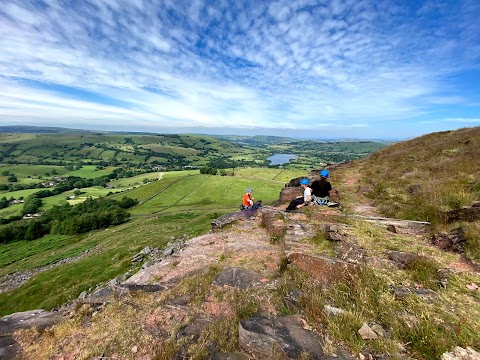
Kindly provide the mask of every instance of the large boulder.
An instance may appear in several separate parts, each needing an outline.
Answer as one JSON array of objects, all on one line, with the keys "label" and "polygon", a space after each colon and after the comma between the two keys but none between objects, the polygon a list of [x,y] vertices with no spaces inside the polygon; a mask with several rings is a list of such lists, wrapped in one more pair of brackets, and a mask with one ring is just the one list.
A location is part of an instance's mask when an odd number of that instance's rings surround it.
[{"label": "large boulder", "polygon": [[11,335],[15,330],[30,328],[34,327],[41,330],[56,324],[64,318],[60,313],[56,312],[39,309],[40,310],[34,310],[14,313],[0,318],[0,335]]},{"label": "large boulder", "polygon": [[225,214],[221,216],[215,220],[211,222],[211,228],[213,232],[220,230],[225,226],[234,222],[235,221],[246,218],[245,217],[245,213],[242,211],[238,211],[233,213]]},{"label": "large boulder", "polygon": [[8,335],[9,336],[0,336],[0,359],[5,360],[12,360],[20,358],[19,353],[20,355],[20,347],[19,345],[12,336]]},{"label": "large boulder", "polygon": [[303,190],[299,187],[285,187],[281,190],[278,202],[280,204],[281,204],[289,202],[299,196],[303,196]]},{"label": "large boulder", "polygon": [[323,350],[323,339],[317,334],[304,328],[301,318],[296,316],[289,316],[285,317],[275,318],[258,317],[241,321],[239,327],[239,345],[243,350],[252,354],[257,359],[273,359],[278,360],[299,359],[302,354],[308,354],[309,359],[343,359],[346,357],[340,356],[335,357],[326,355]]},{"label": "large boulder", "polygon": [[53,312],[42,310],[41,309],[15,313],[0,318],[0,359],[6,360],[19,358],[19,355],[21,351],[20,347],[12,336],[14,332],[21,329],[36,328],[39,330],[43,330],[60,322],[64,317],[58,312]]},{"label": "large boulder", "polygon": [[277,211],[269,210],[263,210],[262,215],[262,224],[265,228],[269,235],[275,237],[282,237],[286,234],[287,226],[284,221],[276,216],[278,213]]}]

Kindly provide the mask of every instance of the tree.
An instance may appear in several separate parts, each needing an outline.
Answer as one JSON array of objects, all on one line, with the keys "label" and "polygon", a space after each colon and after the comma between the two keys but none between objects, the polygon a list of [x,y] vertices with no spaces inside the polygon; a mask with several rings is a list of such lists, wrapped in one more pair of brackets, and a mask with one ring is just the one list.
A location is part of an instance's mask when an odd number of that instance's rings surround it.
[{"label": "tree", "polygon": [[0,200],[0,209],[1,209],[5,208],[9,206],[9,202],[7,201],[6,197],[2,197]]},{"label": "tree", "polygon": [[13,175],[10,175],[7,179],[8,182],[17,182],[18,180],[16,176],[12,174]]}]

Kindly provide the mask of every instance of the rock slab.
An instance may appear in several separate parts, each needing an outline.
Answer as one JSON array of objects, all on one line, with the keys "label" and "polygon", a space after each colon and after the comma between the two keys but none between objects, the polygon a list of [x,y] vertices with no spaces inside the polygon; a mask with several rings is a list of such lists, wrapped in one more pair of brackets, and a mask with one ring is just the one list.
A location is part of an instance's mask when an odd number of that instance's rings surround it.
[{"label": "rock slab", "polygon": [[303,328],[301,318],[294,316],[288,316],[286,317],[274,318],[258,317],[241,321],[239,327],[239,344],[243,350],[250,353],[257,359],[273,359],[277,360],[298,359],[302,353],[308,353],[310,359],[325,359],[330,358],[324,352],[322,347],[323,339],[315,333],[307,330]]},{"label": "rock slab", "polygon": [[290,264],[292,264],[301,270],[309,274],[316,279],[319,284],[323,286],[329,286],[337,282],[345,280],[357,272],[359,268],[357,264],[352,263],[339,259],[324,256],[304,254],[302,253],[292,253],[287,256],[287,258]]},{"label": "rock slab", "polygon": [[17,359],[19,356],[20,349],[17,343],[11,335],[16,331],[22,329],[32,328],[34,327],[41,330],[56,324],[62,320],[63,316],[56,312],[51,312],[39,309],[41,310],[34,310],[23,312],[14,313],[0,318],[0,359],[4,360]]},{"label": "rock slab", "polygon": [[235,267],[227,267],[214,278],[213,284],[219,286],[228,286],[244,290],[257,285],[261,284],[262,277],[260,275],[253,271]]}]

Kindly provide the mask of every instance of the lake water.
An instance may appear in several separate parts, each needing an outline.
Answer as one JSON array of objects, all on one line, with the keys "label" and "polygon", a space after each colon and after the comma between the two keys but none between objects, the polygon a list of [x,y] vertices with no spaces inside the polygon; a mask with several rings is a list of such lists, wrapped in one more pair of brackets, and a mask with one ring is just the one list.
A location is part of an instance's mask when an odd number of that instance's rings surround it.
[{"label": "lake water", "polygon": [[294,154],[275,154],[266,159],[271,161],[270,165],[281,165],[287,163],[292,159],[296,158],[296,155]]}]

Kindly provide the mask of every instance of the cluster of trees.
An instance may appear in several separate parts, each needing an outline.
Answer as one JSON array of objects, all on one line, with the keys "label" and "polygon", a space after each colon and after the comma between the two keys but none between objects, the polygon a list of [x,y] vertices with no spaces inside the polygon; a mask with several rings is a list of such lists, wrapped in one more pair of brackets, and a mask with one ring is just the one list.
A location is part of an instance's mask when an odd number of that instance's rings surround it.
[{"label": "cluster of trees", "polygon": [[200,169],[200,173],[203,174],[217,175],[224,176],[228,176],[226,175],[233,176],[234,174],[234,172],[228,172],[224,169],[219,169],[212,167],[204,167]]},{"label": "cluster of trees", "polygon": [[16,174],[11,173],[8,171],[3,171],[2,174],[2,176],[7,176],[7,181],[10,182],[17,182],[18,180],[16,176],[14,175]]},{"label": "cluster of trees", "polygon": [[84,188],[94,186],[100,186],[105,187],[110,180],[111,175],[108,176],[104,176],[92,179],[91,178],[87,179],[79,177],[73,176],[68,177],[65,181],[58,184],[55,188],[50,189],[45,189],[42,182],[26,184],[0,184],[0,191],[16,191],[30,189],[44,189],[34,194],[40,193],[44,195],[39,195],[36,197],[46,197],[59,194],[66,191],[71,190],[75,188]]},{"label": "cluster of trees", "polygon": [[130,198],[125,197],[120,201],[106,198],[94,199],[89,199],[82,203],[72,206],[67,204],[60,206],[55,206],[51,209],[45,212],[40,218],[22,221],[2,226],[0,226],[0,243],[5,243],[23,240],[33,240],[49,234],[59,234],[70,235],[84,233],[89,231],[123,223],[129,220],[130,215],[126,210],[139,202]]},{"label": "cluster of trees", "polygon": [[216,168],[208,167],[204,167],[200,169],[200,173],[203,174],[217,175],[218,171],[218,169]]},{"label": "cluster of trees", "polygon": [[0,200],[0,209],[1,209],[5,208],[9,206],[9,201],[5,198],[7,197],[2,197]]},{"label": "cluster of trees", "polygon": [[0,191],[16,191],[28,189],[42,188],[44,187],[40,181],[39,183],[21,184],[20,183],[14,184],[0,184]]},{"label": "cluster of trees", "polygon": [[42,201],[40,197],[38,197],[32,196],[36,194],[32,194],[32,195],[28,197],[25,201],[24,206],[22,210],[22,216],[29,214],[32,214],[37,213],[38,209],[42,206]]}]

